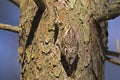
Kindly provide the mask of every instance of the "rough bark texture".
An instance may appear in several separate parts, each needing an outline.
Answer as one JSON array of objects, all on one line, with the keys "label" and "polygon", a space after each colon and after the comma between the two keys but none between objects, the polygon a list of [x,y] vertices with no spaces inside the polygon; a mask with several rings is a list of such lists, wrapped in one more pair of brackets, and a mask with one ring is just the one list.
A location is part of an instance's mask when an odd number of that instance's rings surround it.
[{"label": "rough bark texture", "polygon": [[[104,55],[105,51],[107,48],[107,22],[105,22],[97,23],[94,18],[94,17],[99,16],[107,11],[107,9],[106,0],[71,0],[67,1],[61,0],[48,0],[44,1],[40,0],[23,0],[20,5],[21,15],[20,23],[19,27],[23,29],[22,30],[19,35],[19,50],[18,48],[19,54],[19,60],[21,64],[21,80],[104,80]],[[65,34],[65,33],[71,26],[75,31],[76,38],[78,42],[79,46],[78,51],[78,55],[75,60],[70,71],[68,68],[69,66],[66,61],[61,54],[61,42],[62,38]]]}]

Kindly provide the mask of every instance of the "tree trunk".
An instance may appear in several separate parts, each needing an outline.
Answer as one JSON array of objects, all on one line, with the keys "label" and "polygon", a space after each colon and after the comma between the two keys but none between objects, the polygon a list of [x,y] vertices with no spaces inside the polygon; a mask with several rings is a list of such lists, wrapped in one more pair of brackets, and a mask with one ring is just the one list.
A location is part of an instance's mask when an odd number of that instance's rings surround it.
[{"label": "tree trunk", "polygon": [[[19,56],[19,60],[21,64],[21,80],[104,80],[104,57],[105,51],[107,48],[107,22],[103,22],[99,23],[95,20],[95,17],[99,16],[107,11],[107,1],[105,0],[45,0],[23,0],[20,5],[21,14],[20,23],[19,27],[23,29],[21,31],[19,34],[19,50],[18,48]],[[75,38],[73,40],[78,42],[78,46],[79,46],[76,51],[77,56],[75,56],[75,59],[71,65],[70,66],[65,55],[62,55],[62,49],[64,49],[62,46],[63,36],[66,40],[70,41],[71,40],[66,38],[68,37],[64,37],[67,33],[67,31],[72,28],[73,28],[74,32],[71,33],[74,34]],[[68,46],[72,44],[74,45],[74,43],[70,42],[70,43],[66,45]]]}]

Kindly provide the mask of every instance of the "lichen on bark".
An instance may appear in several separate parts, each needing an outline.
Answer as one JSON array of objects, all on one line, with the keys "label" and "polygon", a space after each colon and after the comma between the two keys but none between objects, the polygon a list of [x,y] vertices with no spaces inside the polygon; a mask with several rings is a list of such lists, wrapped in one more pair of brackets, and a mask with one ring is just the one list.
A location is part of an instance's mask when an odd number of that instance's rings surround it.
[{"label": "lichen on bark", "polygon": [[[105,22],[99,23],[96,22],[94,18],[95,17],[105,12],[106,10],[106,5],[105,7],[106,0],[92,0],[94,1],[88,0],[75,0],[73,5],[71,2],[65,3],[61,2],[65,0],[46,0],[45,2],[30,0],[23,0],[20,5],[21,14],[20,25],[19,25],[23,31],[19,34],[20,38],[19,55],[21,66],[21,80],[66,80],[64,79],[71,80],[104,80],[104,51],[106,48],[107,44],[107,34],[106,36],[107,30],[106,24]],[[65,61],[62,59],[59,45],[60,45],[62,37],[70,26],[74,28],[77,39],[79,43],[78,58],[75,66],[71,73],[70,71],[69,71],[64,63]],[[38,3],[42,3],[42,8],[41,10],[41,5]]]}]

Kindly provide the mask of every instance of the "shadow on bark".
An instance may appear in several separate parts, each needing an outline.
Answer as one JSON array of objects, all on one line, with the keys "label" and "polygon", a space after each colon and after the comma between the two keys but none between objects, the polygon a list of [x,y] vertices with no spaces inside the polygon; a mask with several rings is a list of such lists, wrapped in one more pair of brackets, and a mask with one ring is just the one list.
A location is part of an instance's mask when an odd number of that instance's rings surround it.
[{"label": "shadow on bark", "polygon": [[59,29],[58,24],[55,24],[55,28],[54,35],[54,45],[57,40],[59,32]]},{"label": "shadow on bark", "polygon": [[31,44],[34,37],[35,31],[37,30],[38,26],[39,23],[43,13],[45,10],[45,6],[44,4],[44,9],[41,10],[40,8],[38,9],[32,23],[32,26],[30,32],[28,36],[27,42],[25,48],[25,49],[29,47],[30,43]]},{"label": "shadow on bark", "polygon": [[[28,38],[26,42],[27,42],[25,46],[25,48],[23,52],[22,59],[21,63],[23,64],[21,65],[22,69],[23,69],[25,62],[26,54],[25,56],[26,51],[25,53],[26,50],[29,46],[29,44],[30,46],[34,37],[35,32],[37,29],[42,16],[42,15],[44,12],[46,8],[44,4],[44,6],[42,5],[43,8],[41,10],[41,7],[40,9],[38,5],[38,9],[35,16],[34,17],[33,21],[31,23],[32,25],[29,33]],[[24,76],[24,72],[21,72],[21,75]]]},{"label": "shadow on bark", "polygon": [[77,57],[74,61],[72,65],[69,65],[67,61],[66,60],[65,56],[61,55],[61,62],[66,73],[68,77],[72,76],[73,75],[77,68],[78,60],[79,59],[77,54]]}]

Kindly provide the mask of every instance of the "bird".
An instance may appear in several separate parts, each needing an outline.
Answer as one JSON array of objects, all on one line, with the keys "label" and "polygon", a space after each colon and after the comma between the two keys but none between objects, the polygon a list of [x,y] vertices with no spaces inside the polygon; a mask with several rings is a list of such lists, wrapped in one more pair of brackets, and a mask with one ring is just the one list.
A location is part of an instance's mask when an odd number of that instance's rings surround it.
[{"label": "bird", "polygon": [[62,37],[61,44],[61,55],[64,56],[69,66],[71,66],[74,62],[76,58],[77,58],[79,45],[77,40],[75,30],[74,31],[73,27],[71,27],[64,33],[66,34]]}]

